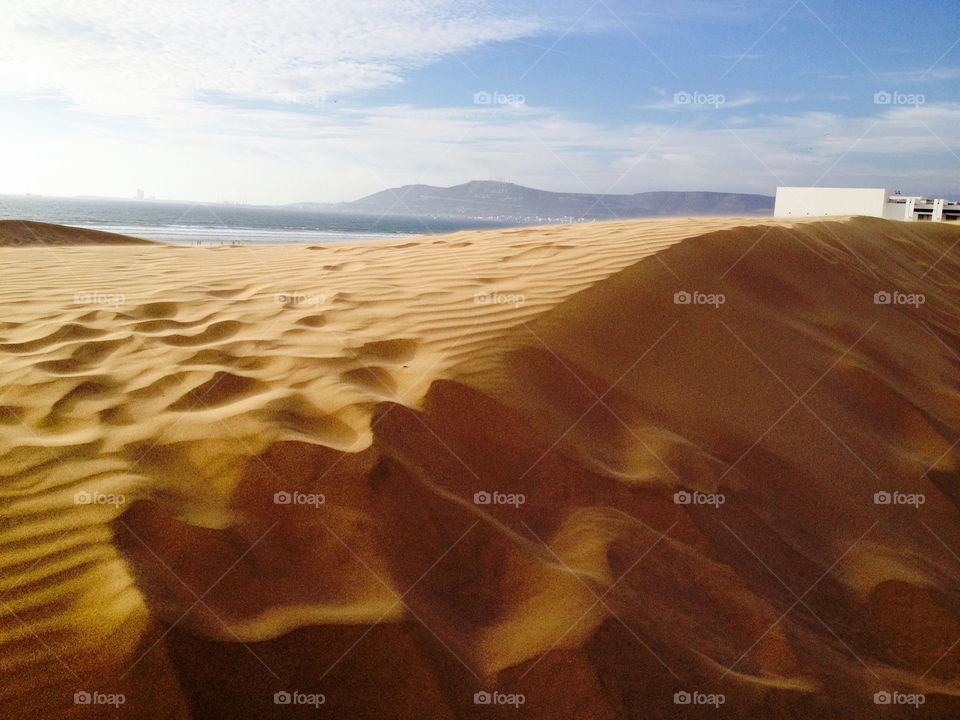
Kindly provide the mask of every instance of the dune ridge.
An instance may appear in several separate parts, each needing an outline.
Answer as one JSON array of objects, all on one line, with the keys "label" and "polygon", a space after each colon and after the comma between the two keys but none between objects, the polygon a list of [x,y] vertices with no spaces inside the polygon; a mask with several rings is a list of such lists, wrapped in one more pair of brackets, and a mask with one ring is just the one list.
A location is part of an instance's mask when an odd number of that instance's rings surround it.
[{"label": "dune ridge", "polygon": [[[955,717],[960,704],[960,560],[960,382],[960,267],[957,228],[857,218],[826,222],[696,218],[472,232],[414,241],[266,248],[80,247],[4,249],[0,334],[0,477],[2,481],[0,662],[13,679],[0,690],[0,709],[25,717],[83,717],[92,709],[71,704],[73,692],[87,687],[126,693],[124,712],[146,717],[281,717],[272,693],[284,689],[325,693],[324,713],[338,717],[677,717],[674,692],[723,693],[723,706],[679,708],[704,717],[875,717],[875,692],[925,693],[924,717]],[[518,710],[473,705],[478,689],[524,694]],[[923,495],[923,506],[874,504],[874,494]]]},{"label": "dune ridge", "polygon": [[0,247],[41,246],[113,245],[157,245],[156,241],[109,232],[41,222],[15,219],[0,219]]}]

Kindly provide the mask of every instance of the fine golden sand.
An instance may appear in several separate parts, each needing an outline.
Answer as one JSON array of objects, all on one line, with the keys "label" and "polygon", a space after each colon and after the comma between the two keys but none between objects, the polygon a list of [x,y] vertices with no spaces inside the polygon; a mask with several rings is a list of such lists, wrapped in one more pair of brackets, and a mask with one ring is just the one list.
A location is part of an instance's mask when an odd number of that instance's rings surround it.
[{"label": "fine golden sand", "polygon": [[[960,705],[960,227],[858,218],[784,223],[754,218],[694,218],[544,227],[324,246],[231,247],[105,246],[60,228],[38,241],[36,227],[4,223],[0,246],[0,717],[260,718],[293,717],[382,718],[879,718],[874,693],[924,694],[914,717],[958,717]],[[274,704],[278,690],[325,696],[321,708]],[[123,693],[123,706],[74,704],[75,692]],[[478,690],[523,698],[521,706],[474,704]],[[724,697],[721,707],[674,704],[682,692]]]},{"label": "fine golden sand", "polygon": [[154,245],[153,241],[90,229],[85,229],[33,221],[0,219],[0,247],[35,246],[42,247],[72,245]]}]

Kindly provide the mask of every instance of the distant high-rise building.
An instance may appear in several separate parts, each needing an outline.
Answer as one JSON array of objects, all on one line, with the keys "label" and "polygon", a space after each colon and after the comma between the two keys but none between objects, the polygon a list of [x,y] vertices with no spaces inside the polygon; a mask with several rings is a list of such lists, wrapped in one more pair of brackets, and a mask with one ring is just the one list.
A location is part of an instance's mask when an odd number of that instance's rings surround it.
[{"label": "distant high-rise building", "polygon": [[145,196],[143,189],[138,188],[136,192],[135,198],[139,200],[143,200]]}]

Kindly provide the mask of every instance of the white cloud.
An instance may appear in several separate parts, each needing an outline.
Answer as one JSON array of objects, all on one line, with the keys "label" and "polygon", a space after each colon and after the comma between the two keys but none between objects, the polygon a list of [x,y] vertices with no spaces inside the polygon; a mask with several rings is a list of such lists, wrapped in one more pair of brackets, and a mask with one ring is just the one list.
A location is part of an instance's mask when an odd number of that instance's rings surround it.
[{"label": "white cloud", "polygon": [[408,105],[348,110],[298,116],[258,109],[238,114],[213,105],[146,141],[137,136],[62,134],[27,151],[0,133],[0,153],[16,167],[28,190],[58,182],[47,193],[129,194],[136,186],[163,197],[279,203],[301,200],[349,200],[387,187],[418,182],[450,186],[471,179],[502,179],[546,189],[580,192],[636,192],[652,190],[709,190],[772,193],[777,184],[886,185],[916,192],[948,192],[956,186],[958,160],[943,146],[960,122],[960,104],[888,109],[878,116],[847,117],[823,112],[767,117],[761,122],[703,126],[682,117],[672,122],[633,123],[616,127],[572,119],[555,110],[535,106],[490,108],[420,108]]},{"label": "white cloud", "polygon": [[[708,91],[697,89],[685,89],[653,101],[639,105],[638,109],[677,112],[727,110],[756,104],[762,101],[776,102],[776,98],[762,97],[755,93],[744,93],[729,97],[725,94],[714,91]],[[684,96],[686,101],[678,100],[678,96]]]},{"label": "white cloud", "polygon": [[[391,186],[417,182],[456,184],[470,179],[501,178],[547,189],[574,191],[721,190],[771,193],[777,184],[885,184],[919,192],[956,189],[957,148],[947,149],[960,125],[960,104],[929,102],[921,107],[881,107],[857,118],[826,111],[785,115],[738,112],[657,113],[613,124],[586,120],[535,104],[474,106],[470,94],[490,83],[464,88],[462,107],[433,108],[402,104],[367,108],[343,100],[344,96],[399,83],[411,70],[485,44],[535,34],[557,19],[494,12],[483,0],[277,0],[160,0],[151,3],[86,0],[83,4],[40,0],[4,8],[0,16],[0,103],[0,158],[0,192],[127,195],[139,186],[160,197],[276,203],[303,200],[347,200]],[[742,90],[725,99],[724,111],[759,104],[761,97]],[[802,100],[796,96],[764,100],[768,106]],[[661,91],[668,102],[656,108],[674,110],[671,91]]]},{"label": "white cloud", "polygon": [[531,16],[493,14],[478,0],[366,0],[357,3],[334,0],[212,0],[156,0],[149,2],[106,0],[41,0],[32,3],[6,4],[0,17],[0,87],[4,93],[56,91],[90,112],[142,115],[203,95],[221,95],[252,99],[269,99],[284,93],[298,92],[328,95],[365,90],[400,82],[404,71],[490,42],[514,39],[535,32],[542,24]]}]

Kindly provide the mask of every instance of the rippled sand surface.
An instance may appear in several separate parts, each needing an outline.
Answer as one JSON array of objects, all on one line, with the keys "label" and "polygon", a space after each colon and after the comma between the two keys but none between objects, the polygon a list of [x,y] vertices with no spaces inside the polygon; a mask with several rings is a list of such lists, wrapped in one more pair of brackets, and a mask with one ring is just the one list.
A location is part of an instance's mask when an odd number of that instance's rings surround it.
[{"label": "rippled sand surface", "polygon": [[950,718],[960,713],[960,227],[854,218],[827,222],[689,218],[533,228],[338,245],[205,248],[103,244],[57,229],[52,247],[11,222],[0,228],[0,656],[0,717],[272,718],[641,718],[870,718],[924,700],[911,717]]}]

